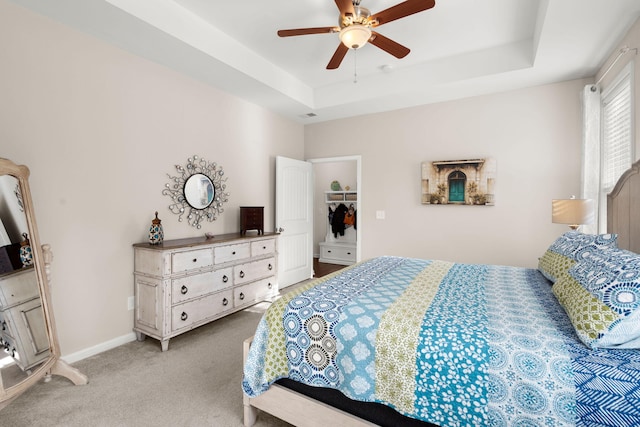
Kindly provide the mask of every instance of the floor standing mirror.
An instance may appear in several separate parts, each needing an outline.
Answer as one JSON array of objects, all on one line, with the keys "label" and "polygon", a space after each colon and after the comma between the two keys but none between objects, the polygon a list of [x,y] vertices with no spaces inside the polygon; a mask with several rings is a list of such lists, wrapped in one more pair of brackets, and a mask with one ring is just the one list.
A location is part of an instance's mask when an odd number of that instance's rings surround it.
[{"label": "floor standing mirror", "polygon": [[60,355],[53,313],[51,307],[49,284],[52,254],[48,245],[41,246],[28,182],[29,170],[25,165],[18,165],[9,160],[0,158],[0,410],[42,378],[46,381],[51,375],[62,375],[78,386],[89,382],[86,376],[60,359]]}]

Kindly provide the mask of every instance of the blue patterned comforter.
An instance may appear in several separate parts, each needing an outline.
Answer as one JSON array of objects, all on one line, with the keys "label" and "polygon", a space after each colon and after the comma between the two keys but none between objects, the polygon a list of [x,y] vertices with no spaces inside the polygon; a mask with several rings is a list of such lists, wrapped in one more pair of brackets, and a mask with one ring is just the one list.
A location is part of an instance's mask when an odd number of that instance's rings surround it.
[{"label": "blue patterned comforter", "polygon": [[311,385],[336,388],[352,399],[383,403],[407,416],[443,426],[625,426],[640,425],[640,350],[589,350],[577,340],[570,322],[552,294],[550,284],[537,270],[495,265],[473,265],[395,257],[380,257],[357,265],[293,291],[274,302],[259,324],[244,368],[243,391],[251,397],[261,394],[276,380],[286,377]]}]

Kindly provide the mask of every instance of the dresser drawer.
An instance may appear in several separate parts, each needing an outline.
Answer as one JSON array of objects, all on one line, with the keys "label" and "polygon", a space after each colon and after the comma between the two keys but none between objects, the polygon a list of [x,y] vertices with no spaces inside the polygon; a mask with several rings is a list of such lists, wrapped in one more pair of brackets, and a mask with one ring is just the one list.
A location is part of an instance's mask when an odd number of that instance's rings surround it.
[{"label": "dresser drawer", "polygon": [[251,254],[250,251],[250,243],[242,243],[240,244],[228,245],[216,247],[214,249],[215,263],[218,264],[249,258]]},{"label": "dresser drawer", "polygon": [[234,266],[234,285],[250,282],[261,278],[268,277],[275,274],[275,258],[267,258],[262,260],[250,262]]},{"label": "dresser drawer", "polygon": [[221,292],[208,295],[196,300],[177,305],[172,308],[172,331],[190,327],[194,324],[228,310],[233,309],[233,290],[229,289]]},{"label": "dresser drawer", "polygon": [[339,260],[355,262],[356,260],[356,249],[353,247],[334,245],[321,245],[321,258]]},{"label": "dresser drawer", "polygon": [[175,304],[226,288],[232,286],[232,267],[219,270],[203,273],[172,280],[172,303]]},{"label": "dresser drawer", "polygon": [[172,256],[172,272],[176,273],[208,267],[213,265],[213,254],[211,249],[203,249],[197,250],[173,253]]},{"label": "dresser drawer", "polygon": [[234,288],[234,305],[235,307],[265,299],[276,295],[278,291],[275,281],[275,277],[270,277],[252,283]]},{"label": "dresser drawer", "polygon": [[5,274],[0,276],[0,309],[6,308],[34,298],[39,296],[39,291],[34,268],[30,267],[23,270],[17,270],[11,273]]},{"label": "dresser drawer", "polygon": [[251,255],[255,257],[263,255],[274,254],[275,252],[275,239],[270,239],[264,240],[259,241],[251,242]]}]

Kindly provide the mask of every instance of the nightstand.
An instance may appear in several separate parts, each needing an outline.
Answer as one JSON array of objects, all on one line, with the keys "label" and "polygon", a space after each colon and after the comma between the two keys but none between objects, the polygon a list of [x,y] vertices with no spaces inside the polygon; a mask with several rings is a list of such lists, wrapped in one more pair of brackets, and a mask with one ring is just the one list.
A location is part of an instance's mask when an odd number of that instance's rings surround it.
[{"label": "nightstand", "polygon": [[245,234],[247,230],[258,230],[258,234],[264,234],[264,207],[240,207],[240,229],[241,236]]}]

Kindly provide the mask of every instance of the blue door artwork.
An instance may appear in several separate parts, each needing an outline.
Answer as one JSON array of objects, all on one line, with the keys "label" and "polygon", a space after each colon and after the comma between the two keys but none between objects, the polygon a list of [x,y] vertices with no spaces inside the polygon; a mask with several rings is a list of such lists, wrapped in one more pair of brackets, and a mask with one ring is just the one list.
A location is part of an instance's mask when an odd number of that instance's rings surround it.
[{"label": "blue door artwork", "polygon": [[460,171],[456,171],[449,176],[449,203],[464,203],[465,199],[465,189],[466,175]]},{"label": "blue door artwork", "polygon": [[447,205],[468,206],[472,205],[485,206],[495,206],[495,197],[496,163],[495,158],[488,157],[484,158],[470,158],[458,160],[447,160],[427,161],[421,162],[421,203],[427,205]]}]

